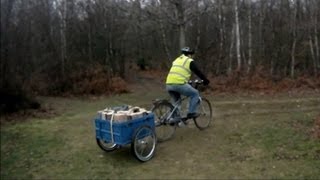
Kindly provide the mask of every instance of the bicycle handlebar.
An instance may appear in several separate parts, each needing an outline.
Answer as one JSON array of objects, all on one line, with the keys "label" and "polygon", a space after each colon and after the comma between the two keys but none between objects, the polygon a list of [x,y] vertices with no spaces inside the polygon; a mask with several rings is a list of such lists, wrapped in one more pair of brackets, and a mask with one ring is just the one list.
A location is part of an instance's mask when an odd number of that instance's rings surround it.
[{"label": "bicycle handlebar", "polygon": [[203,85],[205,83],[203,82],[205,81],[196,79],[194,80],[189,80],[188,83],[189,84],[195,88],[195,89],[199,89],[199,85]]},{"label": "bicycle handlebar", "polygon": [[203,82],[205,81],[196,79],[194,80],[189,80],[188,83],[191,84],[195,83],[196,84],[203,84]]}]

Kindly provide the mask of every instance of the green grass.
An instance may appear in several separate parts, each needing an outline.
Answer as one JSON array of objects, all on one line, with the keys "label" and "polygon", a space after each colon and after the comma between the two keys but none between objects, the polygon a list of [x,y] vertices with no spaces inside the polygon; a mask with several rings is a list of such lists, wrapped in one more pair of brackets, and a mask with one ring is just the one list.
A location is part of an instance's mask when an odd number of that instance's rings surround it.
[{"label": "green grass", "polygon": [[276,97],[252,97],[244,96],[238,97],[208,96],[215,108],[215,120],[210,128],[204,131],[200,131],[193,126],[177,129],[174,139],[157,145],[156,155],[151,161],[144,163],[138,162],[130,153],[130,148],[123,148],[111,153],[105,153],[96,145],[93,120],[97,111],[106,107],[124,104],[130,104],[150,108],[152,99],[166,96],[166,93],[152,92],[146,93],[135,93],[112,97],[90,98],[41,98],[42,103],[46,106],[53,107],[58,114],[49,118],[36,118],[2,124],[1,129],[1,179],[125,179],[158,178],[167,179],[186,178],[190,179],[208,178],[212,179],[249,178],[262,179],[284,178],[320,178],[320,140],[311,138],[310,131],[315,117],[319,115],[320,109],[320,97],[315,95],[309,96],[290,97],[283,95]]}]

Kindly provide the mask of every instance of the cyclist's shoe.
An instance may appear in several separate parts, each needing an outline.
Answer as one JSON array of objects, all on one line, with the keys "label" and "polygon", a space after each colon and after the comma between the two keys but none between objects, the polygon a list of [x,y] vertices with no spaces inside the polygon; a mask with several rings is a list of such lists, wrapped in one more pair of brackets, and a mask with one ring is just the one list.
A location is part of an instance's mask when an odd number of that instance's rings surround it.
[{"label": "cyclist's shoe", "polygon": [[181,118],[180,117],[176,117],[174,118],[170,118],[169,120],[169,124],[172,125],[173,125],[180,122],[181,120]]},{"label": "cyclist's shoe", "polygon": [[188,113],[187,116],[188,119],[196,118],[200,116],[200,113]]}]

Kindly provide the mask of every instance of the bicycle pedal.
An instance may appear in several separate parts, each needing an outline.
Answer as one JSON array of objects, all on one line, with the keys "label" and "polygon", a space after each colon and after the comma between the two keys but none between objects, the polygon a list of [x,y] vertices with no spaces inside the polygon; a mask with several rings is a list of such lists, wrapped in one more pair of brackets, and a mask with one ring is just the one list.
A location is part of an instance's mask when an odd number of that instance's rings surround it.
[{"label": "bicycle pedal", "polygon": [[188,125],[188,122],[186,121],[180,121],[178,124],[179,127],[184,127]]},{"label": "bicycle pedal", "polygon": [[187,125],[185,123],[181,121],[181,122],[178,123],[178,127],[185,127]]}]

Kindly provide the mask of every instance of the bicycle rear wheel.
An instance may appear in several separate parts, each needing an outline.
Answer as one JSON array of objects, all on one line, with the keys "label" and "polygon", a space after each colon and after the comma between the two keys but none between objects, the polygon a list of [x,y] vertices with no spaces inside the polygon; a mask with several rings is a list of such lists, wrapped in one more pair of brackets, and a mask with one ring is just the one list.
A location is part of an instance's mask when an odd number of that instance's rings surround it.
[{"label": "bicycle rear wheel", "polygon": [[212,120],[212,108],[210,103],[207,99],[203,98],[202,99],[200,103],[198,109],[199,114],[200,112],[200,116],[196,118],[194,118],[195,125],[196,125],[198,129],[202,130],[208,128]]},{"label": "bicycle rear wheel", "polygon": [[156,128],[155,129],[158,142],[162,142],[168,140],[172,138],[175,132],[176,128],[176,126],[175,125],[171,125],[167,123],[167,119],[170,114],[174,108],[172,104],[167,101],[163,101],[158,103],[150,110],[154,113],[155,117],[155,124]]}]

